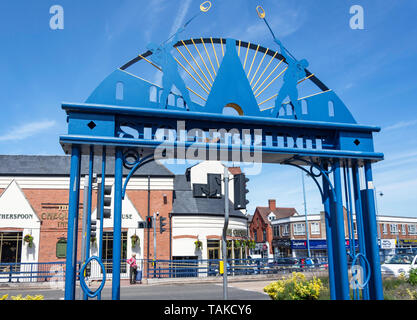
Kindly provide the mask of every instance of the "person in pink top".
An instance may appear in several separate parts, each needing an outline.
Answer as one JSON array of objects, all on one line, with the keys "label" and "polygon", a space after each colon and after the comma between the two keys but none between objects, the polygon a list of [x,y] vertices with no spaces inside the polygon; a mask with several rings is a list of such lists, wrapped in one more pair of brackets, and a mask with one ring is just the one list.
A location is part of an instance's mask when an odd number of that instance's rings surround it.
[{"label": "person in pink top", "polygon": [[130,266],[129,275],[130,280],[130,284],[135,284],[136,282],[137,265],[136,262],[136,254],[132,254],[132,256],[131,258],[127,260],[127,264]]}]

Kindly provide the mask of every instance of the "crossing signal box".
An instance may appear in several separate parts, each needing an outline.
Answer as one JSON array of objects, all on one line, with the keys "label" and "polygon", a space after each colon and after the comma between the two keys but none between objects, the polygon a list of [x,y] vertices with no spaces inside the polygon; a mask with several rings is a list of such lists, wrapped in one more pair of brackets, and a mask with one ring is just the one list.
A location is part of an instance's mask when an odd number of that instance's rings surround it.
[{"label": "crossing signal box", "polygon": [[148,229],[151,229],[152,227],[152,223],[153,217],[151,216],[146,216],[146,220],[145,223],[146,221],[146,226],[144,226]]},{"label": "crossing signal box", "polygon": [[91,220],[90,233],[90,237],[92,238],[94,237],[95,239],[96,235],[96,223],[98,223],[94,220]]},{"label": "crossing signal box", "polygon": [[234,208],[235,210],[246,209],[246,205],[250,202],[246,199],[246,195],[249,191],[247,189],[247,182],[250,180],[244,176],[246,175],[242,173],[240,174],[234,175]]},{"label": "crossing signal box", "polygon": [[[112,186],[110,185],[105,185],[104,187],[103,212],[103,219],[107,219],[111,218],[111,208],[112,196],[111,198]],[[97,211],[96,209],[97,215],[97,220],[100,220],[100,211],[102,206],[101,202],[101,198],[102,188],[103,188],[102,183],[98,183],[97,198]]]},{"label": "crossing signal box", "polygon": [[160,231],[161,235],[165,230],[166,232],[166,228],[163,227],[167,224],[163,222],[166,220],[166,217],[161,217],[159,218],[160,220]]}]

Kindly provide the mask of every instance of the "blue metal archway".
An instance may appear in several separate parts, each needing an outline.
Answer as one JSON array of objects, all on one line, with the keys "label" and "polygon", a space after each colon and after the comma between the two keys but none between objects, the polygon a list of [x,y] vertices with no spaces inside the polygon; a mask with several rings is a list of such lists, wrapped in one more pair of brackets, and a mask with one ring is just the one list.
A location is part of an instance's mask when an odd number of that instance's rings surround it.
[{"label": "blue metal archway", "polygon": [[[358,228],[357,237],[359,252],[350,251],[352,259],[366,268],[369,280],[361,287],[364,299],[383,299],[373,188],[372,163],[383,160],[383,154],[373,150],[373,134],[381,129],[377,127],[357,124],[349,110],[333,91],[326,86],[312,73],[305,68],[305,77],[298,81],[299,93],[308,81],[308,92],[296,101],[285,102],[278,106],[267,106],[278,94],[279,80],[288,70],[290,61],[280,53],[253,43],[233,39],[211,38],[200,38],[175,41],[170,59],[177,64],[162,82],[169,87],[160,87],[126,70],[130,68],[152,67],[166,72],[172,65],[159,66],[151,57],[156,54],[155,49],[145,52],[114,71],[95,89],[85,103],[63,103],[62,107],[67,113],[68,133],[60,136],[60,142],[65,152],[71,156],[65,299],[75,299],[79,191],[80,187],[80,163],[82,155],[96,155],[115,157],[113,270],[112,281],[112,299],[120,299],[121,217],[123,190],[122,169],[124,165],[134,170],[142,162],[155,157],[156,152],[163,158],[187,158],[189,150],[204,150],[197,157],[201,160],[250,161],[293,165],[307,171],[319,187],[325,211],[331,299],[349,299],[348,257],[346,253],[343,205],[344,193],[350,219],[354,208]],[[239,115],[224,114],[224,107],[232,107]],[[175,68],[181,68],[185,80],[178,79]],[[362,191],[359,173],[363,168],[364,176]],[[178,94],[171,92],[172,85],[183,91]],[[134,161],[127,161],[126,154],[134,155]],[[184,91],[191,95],[193,99],[186,98]],[[259,158],[251,156],[258,153]]]}]

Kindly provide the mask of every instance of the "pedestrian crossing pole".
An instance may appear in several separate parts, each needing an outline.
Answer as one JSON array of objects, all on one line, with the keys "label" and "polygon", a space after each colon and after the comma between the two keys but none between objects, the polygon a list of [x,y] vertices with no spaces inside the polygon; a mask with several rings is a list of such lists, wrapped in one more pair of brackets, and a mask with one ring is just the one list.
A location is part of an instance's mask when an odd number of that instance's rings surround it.
[{"label": "pedestrian crossing pole", "polygon": [[224,170],[224,187],[225,193],[224,191],[225,205],[225,216],[223,232],[222,237],[222,245],[223,279],[223,299],[226,300],[228,299],[227,276],[227,244],[226,239],[229,220],[229,194],[228,196],[229,190],[229,172],[227,167],[225,167]]}]

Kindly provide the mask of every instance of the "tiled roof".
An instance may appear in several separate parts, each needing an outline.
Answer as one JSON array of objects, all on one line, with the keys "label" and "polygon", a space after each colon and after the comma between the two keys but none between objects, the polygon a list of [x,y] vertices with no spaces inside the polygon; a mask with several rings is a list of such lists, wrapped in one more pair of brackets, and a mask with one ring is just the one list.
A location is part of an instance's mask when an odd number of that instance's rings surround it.
[{"label": "tiled roof", "polygon": [[[68,176],[70,173],[70,156],[64,155],[0,155],[0,175],[32,175],[36,176],[40,175],[55,176]],[[168,176],[173,177],[174,175],[169,169],[155,161],[152,161],[145,164],[135,172],[135,176]],[[106,157],[106,175],[110,176],[114,175],[114,157]],[[81,175],[88,174],[89,156],[83,156],[81,162]],[[94,166],[94,173],[101,174],[101,155],[94,158],[93,168]],[[123,167],[123,174],[127,175],[130,171]]]},{"label": "tiled roof", "polygon": [[297,212],[295,208],[278,207],[274,210],[273,211],[268,207],[256,207],[256,209],[259,213],[263,219],[265,223],[269,223],[268,218],[267,220],[268,215],[272,212],[276,215],[276,219],[286,218],[298,213]]}]

